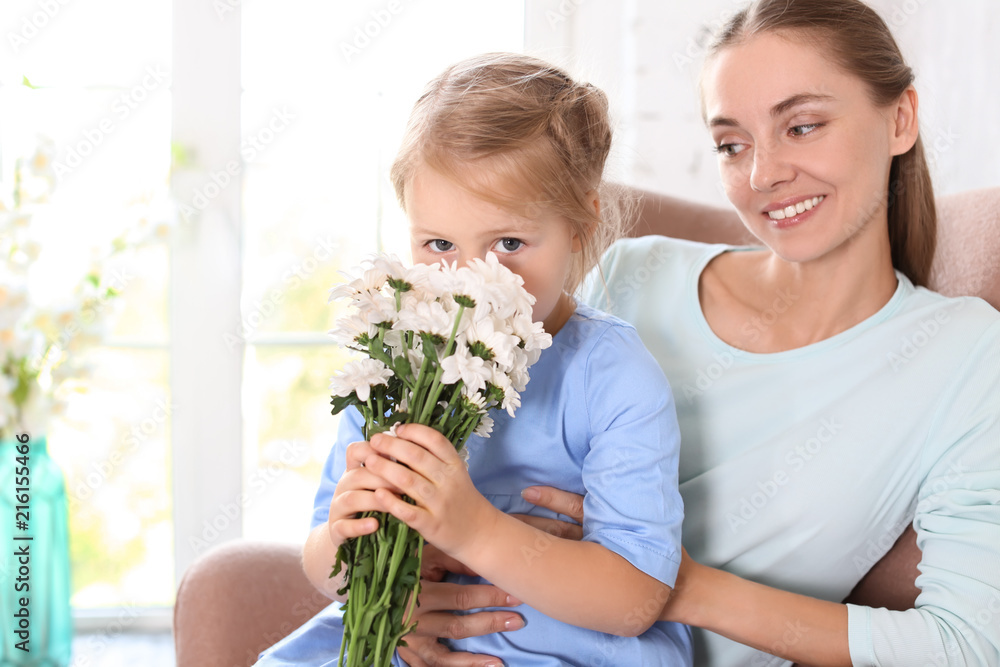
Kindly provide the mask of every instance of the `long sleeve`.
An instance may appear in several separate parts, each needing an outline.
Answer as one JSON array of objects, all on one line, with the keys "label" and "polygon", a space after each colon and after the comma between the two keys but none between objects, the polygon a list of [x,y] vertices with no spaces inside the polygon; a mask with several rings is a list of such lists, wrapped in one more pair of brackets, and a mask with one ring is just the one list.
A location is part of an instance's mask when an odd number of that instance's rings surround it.
[{"label": "long sleeve", "polygon": [[951,385],[944,388],[924,452],[924,477],[919,492],[914,523],[922,556],[917,584],[921,591],[914,610],[900,612],[849,605],[849,632],[852,661],[859,666],[963,665],[984,667],[1000,665],[1000,323],[989,328],[967,357]]}]

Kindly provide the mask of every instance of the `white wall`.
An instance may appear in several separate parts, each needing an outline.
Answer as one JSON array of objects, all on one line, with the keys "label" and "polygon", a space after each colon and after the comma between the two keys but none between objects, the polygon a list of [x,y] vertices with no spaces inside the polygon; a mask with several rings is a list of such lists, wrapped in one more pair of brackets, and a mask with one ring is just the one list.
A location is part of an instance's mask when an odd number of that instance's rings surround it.
[{"label": "white wall", "polygon": [[[698,39],[708,29],[719,25],[745,4],[743,0],[526,0],[526,50],[568,67],[571,72],[603,88],[611,98],[618,125],[618,148],[610,175],[636,185],[712,203],[725,204],[708,135],[701,121],[696,86],[702,52]],[[1000,30],[1000,4],[992,0],[870,0],[892,29],[906,58],[916,72],[925,145],[930,153],[935,185],[939,194],[1000,185],[1000,41],[994,39]]]}]

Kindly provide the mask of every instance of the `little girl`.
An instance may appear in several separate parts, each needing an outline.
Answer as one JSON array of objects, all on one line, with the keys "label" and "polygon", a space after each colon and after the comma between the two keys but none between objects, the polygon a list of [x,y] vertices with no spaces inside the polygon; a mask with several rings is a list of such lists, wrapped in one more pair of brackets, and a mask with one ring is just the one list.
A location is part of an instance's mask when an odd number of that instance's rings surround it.
[{"label": "little girl", "polygon": [[[604,93],[539,60],[514,54],[489,54],[458,63],[433,80],[415,106],[391,178],[409,221],[414,262],[464,262],[493,251],[536,299],[532,315],[554,339],[534,367],[515,420],[498,414],[491,439],[470,438],[468,471],[447,439],[429,427],[411,424],[361,443],[362,418],[356,410],[345,412],[316,497],[312,531],[304,548],[304,570],[317,588],[335,600],[340,581],[328,577],[338,547],[345,539],[376,530],[376,518],[356,519],[358,511],[387,510],[423,534],[427,541],[483,578],[450,575],[452,581],[490,582],[523,602],[524,630],[451,641],[453,649],[497,656],[512,665],[691,665],[690,635],[686,626],[655,621],[673,586],[680,561],[681,500],[677,488],[679,433],[670,386],[630,325],[575,301],[570,295],[619,231],[618,217],[601,212],[602,173],[612,139]],[[258,665],[336,665],[341,635],[339,603],[333,604],[262,655]],[[521,499],[520,489],[542,483],[584,494],[583,541],[555,538],[509,515],[516,513],[556,517]],[[401,501],[400,493],[415,500],[416,506]]]}]

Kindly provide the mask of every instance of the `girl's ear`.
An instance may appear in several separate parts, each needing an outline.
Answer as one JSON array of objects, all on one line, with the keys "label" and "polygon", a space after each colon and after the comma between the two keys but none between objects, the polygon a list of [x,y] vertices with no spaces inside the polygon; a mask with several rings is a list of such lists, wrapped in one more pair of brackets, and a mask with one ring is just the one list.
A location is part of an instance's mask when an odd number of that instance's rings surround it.
[{"label": "girl's ear", "polygon": [[592,205],[595,211],[597,218],[600,218],[601,214],[601,206],[600,197],[597,189],[591,189],[586,195],[589,201]]},{"label": "girl's ear", "polygon": [[890,138],[890,147],[892,156],[904,154],[910,150],[916,142],[919,135],[918,110],[918,96],[915,88],[911,85],[904,92],[893,106],[891,110],[893,115],[891,119],[893,134]]},{"label": "girl's ear", "polygon": [[[597,189],[593,189],[585,193],[589,204],[593,206],[597,220],[600,219],[601,208],[600,198]],[[574,230],[572,234],[572,252],[576,253],[583,251],[583,242],[578,231]]]}]

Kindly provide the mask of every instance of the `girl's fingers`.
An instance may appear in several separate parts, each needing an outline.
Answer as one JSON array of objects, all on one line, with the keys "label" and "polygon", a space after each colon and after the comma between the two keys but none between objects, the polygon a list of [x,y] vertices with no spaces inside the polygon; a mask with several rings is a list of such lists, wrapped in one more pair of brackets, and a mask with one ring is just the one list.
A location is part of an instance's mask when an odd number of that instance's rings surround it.
[{"label": "girl's fingers", "polygon": [[330,520],[334,521],[346,519],[353,519],[357,514],[372,511],[381,511],[382,506],[372,491],[360,489],[346,491],[336,496],[331,504],[330,513]]},{"label": "girl's fingers", "polygon": [[350,470],[362,467],[364,460],[374,452],[369,442],[365,441],[353,442],[347,447],[346,454],[346,470]]},{"label": "girl's fingers", "polygon": [[419,424],[403,424],[397,427],[396,432],[398,437],[415,443],[422,446],[442,461],[447,462],[458,457],[453,444],[440,433],[431,427]]},{"label": "girl's fingers", "polygon": [[337,485],[337,490],[335,490],[335,497],[349,491],[362,490],[373,491],[379,488],[387,488],[396,493],[403,493],[400,489],[381,476],[375,471],[366,467],[350,469],[343,475]]},{"label": "girl's fingers", "polygon": [[342,540],[354,538],[375,532],[378,528],[378,521],[374,516],[361,519],[347,519],[335,520],[331,525],[331,530]]},{"label": "girl's fingers", "polygon": [[398,495],[406,495],[418,501],[422,498],[427,498],[434,495],[430,482],[412,469],[374,453],[366,460],[364,469],[384,481],[383,487],[391,490]]},{"label": "girl's fingers", "polygon": [[[383,489],[375,492],[375,496],[382,510],[394,516],[418,532],[424,532],[424,520],[428,515],[427,511],[418,506],[405,502],[398,496]],[[413,498],[419,502],[418,498]]]}]

